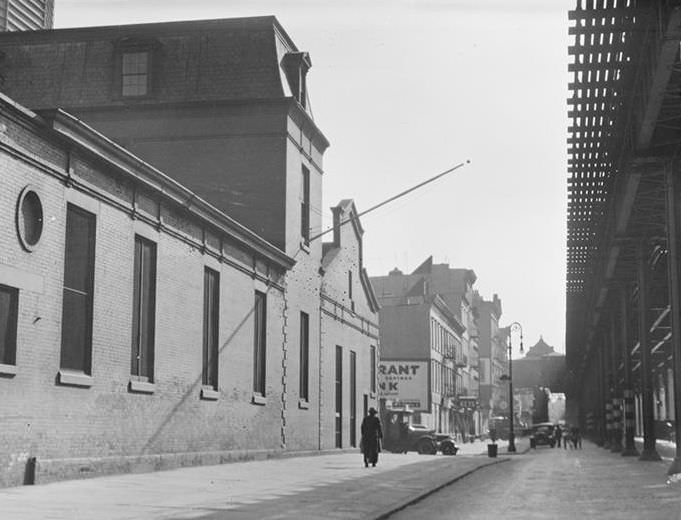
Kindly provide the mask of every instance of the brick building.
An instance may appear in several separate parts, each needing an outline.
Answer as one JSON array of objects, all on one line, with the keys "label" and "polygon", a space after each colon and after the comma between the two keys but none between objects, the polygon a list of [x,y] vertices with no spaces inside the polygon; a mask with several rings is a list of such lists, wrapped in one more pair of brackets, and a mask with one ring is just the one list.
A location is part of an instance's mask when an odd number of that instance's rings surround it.
[{"label": "brick building", "polygon": [[[381,397],[389,408],[407,406],[415,412],[413,421],[439,431],[462,435],[468,433],[471,425],[461,413],[458,400],[463,391],[460,369],[463,365],[462,342],[464,327],[439,295],[425,295],[422,285],[405,294],[397,297],[378,298],[382,306],[379,312],[381,343]],[[394,372],[398,372],[406,363],[412,368],[411,381],[405,386],[404,376],[390,377]]]},{"label": "brick building", "polygon": [[215,462],[253,450],[281,450],[285,433],[282,428],[284,357],[285,274],[294,260],[177,183],[64,112],[56,111],[38,116],[1,97],[0,169],[3,182],[2,222],[17,224],[2,226],[0,257],[1,325],[4,332],[0,384],[2,425],[1,484],[21,484],[28,458],[37,457],[39,481],[142,467],[158,468],[200,462]]},{"label": "brick building", "polygon": [[[499,324],[502,313],[501,301],[495,293],[491,300],[486,300],[475,290],[473,296],[473,305],[477,315],[478,333],[480,389],[479,400],[482,414],[483,424],[491,417],[508,414],[508,396],[507,385],[500,380],[501,376],[507,373],[507,350],[504,335],[500,333]],[[486,428],[485,423],[482,428]]]},{"label": "brick building", "polygon": [[[382,306],[388,306],[393,299],[399,300],[408,295],[422,294],[430,297],[438,295],[463,328],[460,335],[461,347],[460,361],[457,368],[457,374],[461,381],[456,393],[452,406],[456,411],[456,421],[468,435],[480,435],[482,431],[482,417],[479,407],[478,342],[479,336],[473,302],[473,285],[476,279],[475,273],[469,269],[453,269],[447,264],[434,264],[430,256],[426,261],[411,273],[406,275],[396,269],[387,276],[372,277],[371,281]],[[385,356],[389,347],[382,341],[382,356]],[[381,320],[382,335],[385,326]]]},{"label": "brick building", "polygon": [[319,384],[321,405],[322,448],[358,446],[360,435],[359,427],[370,406],[377,407],[377,369],[379,340],[378,313],[379,307],[366,271],[363,266],[362,237],[364,231],[357,215],[357,210],[352,200],[344,200],[332,208],[334,227],[333,240],[324,244],[323,275],[321,294],[321,363]]},{"label": "brick building", "polygon": [[[361,233],[345,237],[332,255],[317,237],[322,221],[322,156],[329,143],[312,119],[305,77],[311,64],[308,54],[299,50],[274,17],[149,24],[0,34],[1,71],[5,79],[3,91],[46,116],[57,108],[65,109],[83,129],[126,151],[169,176],[173,185],[187,186],[182,202],[189,209],[199,200],[215,214],[230,216],[236,229],[268,247],[275,264],[265,264],[235,249],[229,251],[253,271],[262,268],[277,280],[267,294],[265,318],[270,329],[261,350],[227,349],[225,364],[239,371],[236,379],[217,388],[219,407],[227,395],[237,403],[230,428],[218,421],[210,429],[216,438],[206,444],[206,450],[306,450],[349,445],[351,435],[350,410],[343,409],[340,437],[333,418],[326,413],[339,400],[344,408],[352,403],[351,388],[370,406],[376,406],[371,358],[377,355],[376,306],[361,263]],[[147,448],[153,454],[201,453],[205,446],[181,430],[169,428],[175,421],[151,414],[148,427],[165,428],[176,441]],[[232,300],[253,306],[253,295],[243,285],[221,282],[221,309],[229,308]],[[115,460],[128,453],[137,454],[137,443],[123,440],[107,447]],[[180,402],[154,391],[156,406],[174,416]],[[187,302],[169,297],[156,300],[171,317]],[[240,322],[219,337],[222,344],[253,321],[244,313]],[[176,272],[190,271],[192,265],[180,253],[172,255]],[[118,405],[106,393],[90,392],[104,410]],[[114,423],[90,422],[92,437],[108,438],[104,431]],[[72,457],[78,452],[76,444],[66,442],[59,456]],[[342,293],[354,285],[355,309]],[[181,394],[182,376],[171,375],[177,396]],[[187,429],[202,427],[201,417],[186,421]],[[335,347],[342,347],[340,371],[335,360]],[[321,393],[338,378],[337,392]],[[145,411],[141,408],[127,411],[132,420]],[[200,307],[187,306],[187,316],[202,312]],[[74,431],[64,427],[64,438],[76,438]],[[352,376],[351,350],[356,357],[356,373]],[[178,372],[190,366],[178,357]],[[183,290],[168,288],[171,296],[181,296]],[[102,457],[103,451],[92,448],[91,457]],[[254,413],[262,420],[257,424],[248,421]],[[145,430],[139,437],[156,442]],[[177,223],[185,234],[194,229]],[[90,146],[90,133],[82,145]],[[347,283],[350,270],[355,283]],[[343,226],[341,236],[353,227]],[[263,299],[254,308],[262,310]],[[344,204],[341,213],[350,211]]]}]

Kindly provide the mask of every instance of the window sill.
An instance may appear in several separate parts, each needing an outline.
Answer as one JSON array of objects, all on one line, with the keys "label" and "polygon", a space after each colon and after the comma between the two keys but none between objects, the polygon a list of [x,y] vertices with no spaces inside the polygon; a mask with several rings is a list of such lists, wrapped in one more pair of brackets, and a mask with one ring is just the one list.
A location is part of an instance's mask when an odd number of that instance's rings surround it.
[{"label": "window sill", "polygon": [[254,392],[252,396],[252,404],[260,405],[263,406],[267,404],[267,398],[261,394],[257,392]]},{"label": "window sill", "polygon": [[301,398],[300,400],[299,398],[298,407],[301,409],[309,409],[309,401]]},{"label": "window sill", "polygon": [[205,400],[213,401],[217,401],[219,398],[220,392],[211,387],[202,387],[200,395],[200,399]]},{"label": "window sill", "polygon": [[58,373],[58,383],[62,385],[73,386],[88,388],[92,386],[93,382],[93,377],[82,372],[66,370],[60,370]]},{"label": "window sill", "polygon": [[370,391],[369,397],[372,399],[376,399],[376,393],[377,392],[373,391],[371,393]]},{"label": "window sill", "polygon": [[129,391],[134,393],[138,393],[153,394],[155,391],[155,384],[150,382],[134,380],[129,380]]},{"label": "window sill", "polygon": [[17,366],[15,365],[4,364],[0,364],[0,375],[11,376],[15,376],[17,373]]}]

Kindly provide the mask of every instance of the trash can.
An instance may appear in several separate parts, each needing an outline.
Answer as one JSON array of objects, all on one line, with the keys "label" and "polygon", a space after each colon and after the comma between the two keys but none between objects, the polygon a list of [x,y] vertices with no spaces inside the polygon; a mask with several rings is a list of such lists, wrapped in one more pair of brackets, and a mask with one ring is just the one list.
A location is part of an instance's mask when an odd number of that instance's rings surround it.
[{"label": "trash can", "polygon": [[497,444],[489,444],[487,445],[488,451],[488,457],[494,458],[497,457]]},{"label": "trash can", "polygon": [[534,436],[530,436],[529,440],[530,444],[530,448],[532,449],[536,449],[536,441]]}]

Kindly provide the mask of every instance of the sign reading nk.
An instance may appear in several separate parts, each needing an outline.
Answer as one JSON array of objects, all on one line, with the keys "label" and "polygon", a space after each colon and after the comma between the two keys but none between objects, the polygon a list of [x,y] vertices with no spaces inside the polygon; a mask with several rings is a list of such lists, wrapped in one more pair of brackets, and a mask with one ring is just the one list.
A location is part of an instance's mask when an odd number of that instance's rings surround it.
[{"label": "sign reading nk", "polygon": [[396,361],[383,360],[379,364],[379,396],[384,399],[393,401],[393,406],[409,406],[412,410],[429,412],[429,386],[428,361],[406,361],[402,360]]}]

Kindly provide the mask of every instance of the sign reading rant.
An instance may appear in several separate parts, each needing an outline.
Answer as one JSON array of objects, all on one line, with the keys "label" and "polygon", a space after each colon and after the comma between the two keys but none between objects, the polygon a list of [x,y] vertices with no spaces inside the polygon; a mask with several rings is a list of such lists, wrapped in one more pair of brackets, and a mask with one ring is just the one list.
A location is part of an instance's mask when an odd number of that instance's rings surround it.
[{"label": "sign reading rant", "polygon": [[379,365],[379,394],[381,398],[392,400],[394,406],[407,405],[415,411],[429,411],[428,386],[428,363],[423,361],[382,361]]}]

